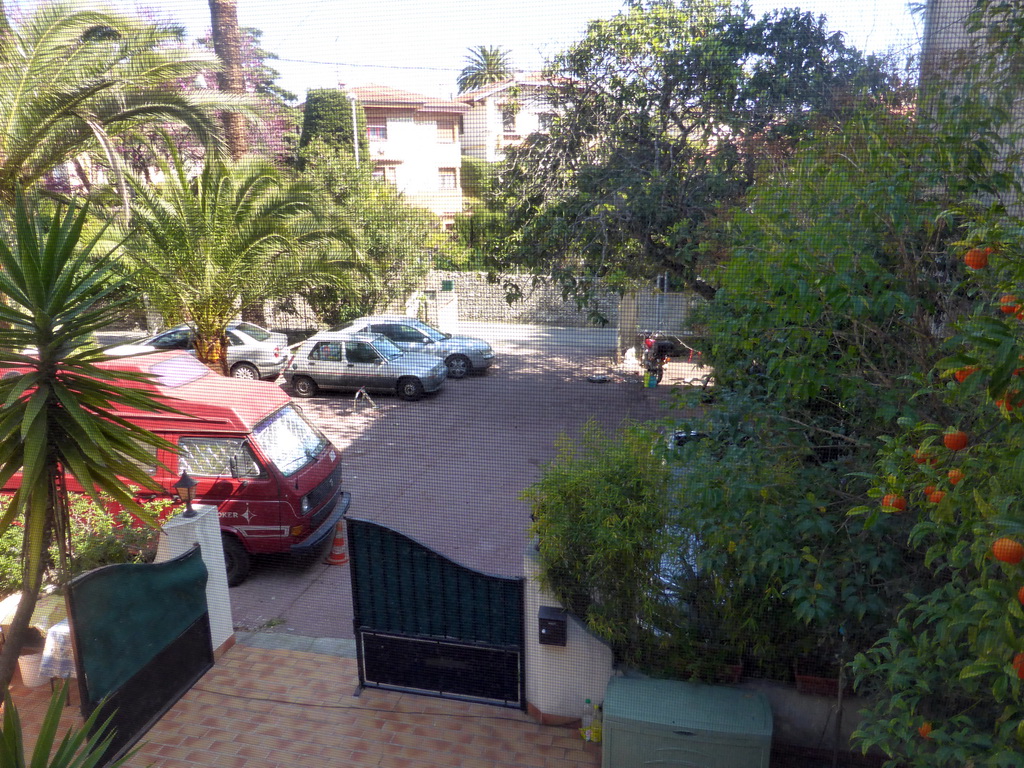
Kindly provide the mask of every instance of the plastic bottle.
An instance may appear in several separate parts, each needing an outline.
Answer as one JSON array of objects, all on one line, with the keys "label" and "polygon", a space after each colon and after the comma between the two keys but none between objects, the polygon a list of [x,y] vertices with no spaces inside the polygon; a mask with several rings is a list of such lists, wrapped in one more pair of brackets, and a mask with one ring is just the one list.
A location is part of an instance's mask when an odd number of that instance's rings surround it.
[{"label": "plastic bottle", "polygon": [[590,699],[586,698],[581,711],[581,721],[580,734],[584,741],[593,741],[593,726],[595,710]]},{"label": "plastic bottle", "polygon": [[599,744],[602,740],[602,711],[600,705],[594,704],[593,709],[594,713],[591,725],[591,741]]}]

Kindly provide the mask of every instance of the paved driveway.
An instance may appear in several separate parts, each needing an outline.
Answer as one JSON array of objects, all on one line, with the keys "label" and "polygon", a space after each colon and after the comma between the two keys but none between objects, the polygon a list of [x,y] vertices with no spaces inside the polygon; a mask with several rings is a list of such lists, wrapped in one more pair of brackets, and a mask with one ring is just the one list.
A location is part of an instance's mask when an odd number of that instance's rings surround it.
[{"label": "paved driveway", "polygon": [[[496,348],[497,364],[485,375],[447,382],[442,391],[413,404],[385,395],[375,397],[377,408],[354,404],[352,394],[334,393],[297,401],[344,453],[344,484],[354,497],[349,514],[389,525],[467,566],[506,576],[520,576],[530,510],[518,495],[537,478],[544,463],[554,458],[554,442],[562,432],[575,436],[590,418],[612,430],[626,420],[650,420],[666,416],[671,387],[643,390],[637,377],[615,367],[612,332],[477,324],[461,332],[486,338]],[[304,569],[279,559],[258,561],[249,580],[231,591],[235,627],[315,637],[352,637],[348,567],[315,563]],[[667,381],[691,375],[683,363],[671,363]],[[609,374],[606,383],[589,383],[588,374]]]}]

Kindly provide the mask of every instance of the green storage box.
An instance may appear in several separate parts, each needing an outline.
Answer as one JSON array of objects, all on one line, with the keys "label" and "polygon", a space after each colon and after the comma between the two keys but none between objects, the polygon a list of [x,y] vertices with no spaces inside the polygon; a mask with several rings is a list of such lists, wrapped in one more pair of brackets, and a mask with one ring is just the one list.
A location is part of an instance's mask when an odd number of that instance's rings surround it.
[{"label": "green storage box", "polygon": [[603,704],[603,729],[602,768],[637,768],[656,766],[660,768],[767,768],[769,764],[772,730],[772,715],[769,702],[763,694],[732,688],[668,680],[614,677],[609,681]]}]

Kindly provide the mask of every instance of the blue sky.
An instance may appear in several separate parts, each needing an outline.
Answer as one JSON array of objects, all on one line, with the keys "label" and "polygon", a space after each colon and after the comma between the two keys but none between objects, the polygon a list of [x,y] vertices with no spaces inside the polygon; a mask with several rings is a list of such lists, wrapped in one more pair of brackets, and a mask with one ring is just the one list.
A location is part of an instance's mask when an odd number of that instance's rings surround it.
[{"label": "blue sky", "polygon": [[[581,37],[590,19],[611,17],[622,8],[621,0],[446,0],[440,1],[408,0],[237,0],[240,23],[263,30],[264,47],[279,56],[280,83],[302,98],[307,88],[376,84],[389,85],[433,96],[450,97],[455,92],[455,79],[469,47],[481,45],[500,46],[510,50],[517,68],[538,70],[545,60]],[[798,0],[788,3],[775,0],[752,0],[751,5],[756,15],[786,4],[829,17],[829,28],[845,32],[847,42],[865,51],[913,50],[920,36],[921,19],[910,15],[904,0]],[[114,0],[119,5],[154,9],[162,16],[185,24],[197,37],[210,28],[207,0]]]}]

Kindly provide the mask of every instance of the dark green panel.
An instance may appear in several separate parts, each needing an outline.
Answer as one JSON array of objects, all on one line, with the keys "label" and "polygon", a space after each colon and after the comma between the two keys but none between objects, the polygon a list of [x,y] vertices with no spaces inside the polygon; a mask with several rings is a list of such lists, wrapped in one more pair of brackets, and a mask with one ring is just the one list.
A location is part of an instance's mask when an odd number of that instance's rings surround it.
[{"label": "dark green panel", "polygon": [[91,697],[98,700],[110,694],[143,668],[158,654],[202,618],[207,611],[205,588],[208,573],[198,547],[179,558],[159,564],[128,564],[107,566],[90,572],[74,580],[71,585],[71,609],[78,659],[87,681]]},{"label": "dark green panel", "polygon": [[375,523],[348,518],[348,530],[353,578],[353,599],[356,627],[417,637],[456,638],[467,642],[506,646],[520,646],[522,642],[522,580],[499,577],[475,571],[452,561],[402,534]]}]

